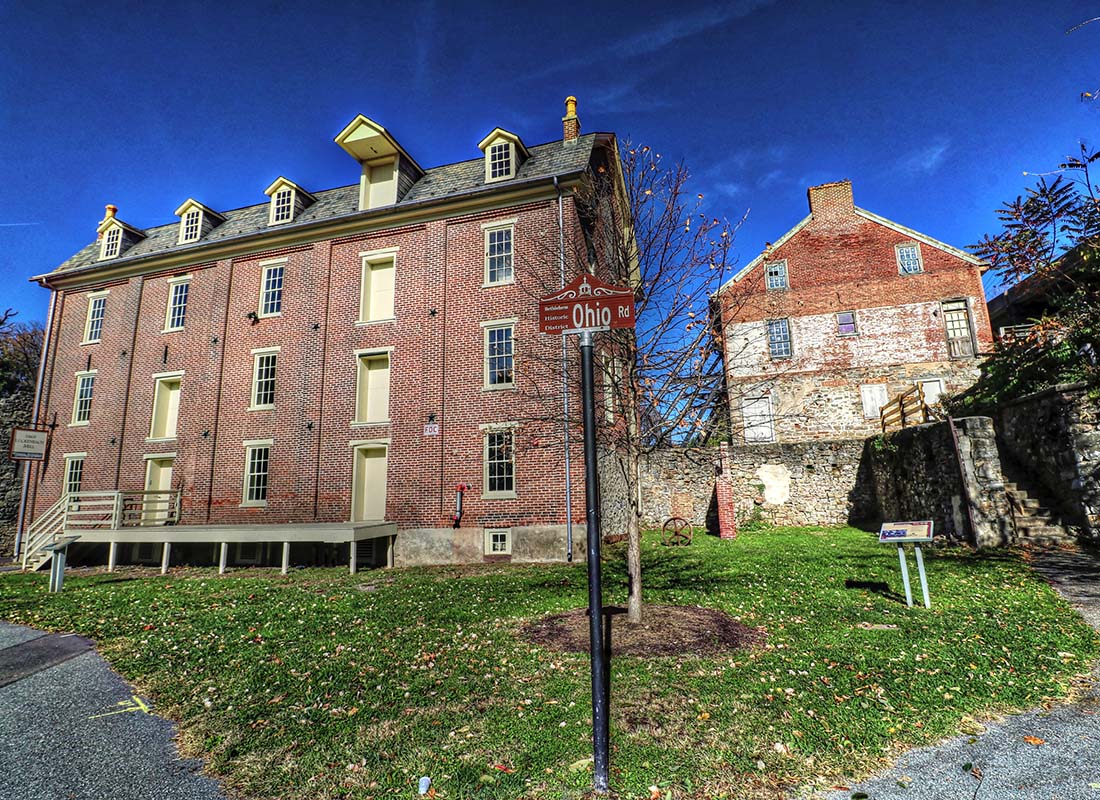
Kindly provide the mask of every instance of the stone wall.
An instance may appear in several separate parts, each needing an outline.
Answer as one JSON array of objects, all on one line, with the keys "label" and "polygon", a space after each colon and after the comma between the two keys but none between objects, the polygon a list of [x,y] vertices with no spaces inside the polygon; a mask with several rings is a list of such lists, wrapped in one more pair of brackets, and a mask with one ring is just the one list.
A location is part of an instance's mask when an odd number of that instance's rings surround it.
[{"label": "stone wall", "polygon": [[0,396],[0,558],[9,557],[13,554],[21,487],[19,466],[9,458],[8,449],[12,428],[29,423],[33,402],[33,395],[29,393],[20,393],[8,396]]},{"label": "stone wall", "polygon": [[913,427],[867,440],[864,455],[872,476],[877,519],[910,520],[931,519],[935,524],[935,532],[979,546],[995,546],[1013,543],[1016,537],[1012,513],[1005,491],[992,419],[985,417],[970,417],[954,420],[958,442],[958,455],[948,422],[932,423]]},{"label": "stone wall", "polygon": [[1090,398],[1084,384],[1057,386],[1006,404],[998,412],[999,436],[1007,454],[1043,485],[1061,505],[1067,522],[1081,527],[1084,534],[1092,538],[1100,537],[1100,402]]}]

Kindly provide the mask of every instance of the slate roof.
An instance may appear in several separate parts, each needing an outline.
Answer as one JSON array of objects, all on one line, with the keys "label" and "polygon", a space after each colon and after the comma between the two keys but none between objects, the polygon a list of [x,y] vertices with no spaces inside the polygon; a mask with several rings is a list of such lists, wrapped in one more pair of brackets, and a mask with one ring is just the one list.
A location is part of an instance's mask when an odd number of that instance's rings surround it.
[{"label": "slate roof", "polygon": [[[513,179],[485,184],[484,157],[428,169],[399,202],[386,208],[394,210],[480,189],[497,190],[530,180],[580,172],[587,167],[598,133],[583,134],[575,143],[566,145],[560,140],[529,148],[530,156],[520,167]],[[121,257],[99,261],[99,242],[93,241],[48,274],[55,275],[98,265],[106,265],[177,251],[200,248],[207,244],[271,230],[269,219],[270,201],[221,213],[226,220],[212,229],[197,242],[178,244],[179,221],[143,230],[145,238],[124,251]],[[360,214],[358,207],[359,183],[313,193],[317,200],[303,210],[291,224],[277,226],[281,230]]]}]

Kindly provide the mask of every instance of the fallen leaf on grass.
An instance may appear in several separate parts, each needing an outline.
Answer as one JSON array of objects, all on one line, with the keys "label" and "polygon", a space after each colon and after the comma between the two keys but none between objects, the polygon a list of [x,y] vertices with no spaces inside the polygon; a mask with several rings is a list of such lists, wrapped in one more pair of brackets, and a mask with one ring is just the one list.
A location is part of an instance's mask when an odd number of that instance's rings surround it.
[{"label": "fallen leaf on grass", "polygon": [[511,774],[515,772],[515,770],[506,766],[502,764],[495,764],[491,767],[505,773]]},{"label": "fallen leaf on grass", "polygon": [[1035,746],[1039,746],[1045,744],[1045,740],[1041,738],[1029,735],[1022,737],[1024,741]]},{"label": "fallen leaf on grass", "polygon": [[592,768],[594,760],[592,756],[583,758],[576,761],[569,765],[569,771],[578,771]]}]

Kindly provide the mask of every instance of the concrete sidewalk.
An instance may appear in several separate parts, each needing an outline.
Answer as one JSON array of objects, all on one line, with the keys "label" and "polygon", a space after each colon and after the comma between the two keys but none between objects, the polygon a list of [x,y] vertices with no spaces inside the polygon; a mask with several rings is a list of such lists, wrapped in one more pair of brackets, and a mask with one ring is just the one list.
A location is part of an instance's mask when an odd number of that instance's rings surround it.
[{"label": "concrete sidewalk", "polygon": [[201,762],[181,759],[174,743],[175,725],[161,717],[97,655],[89,642],[79,637],[51,635],[26,627],[0,622],[0,794],[7,800],[226,800],[216,782],[199,774]]},{"label": "concrete sidewalk", "polygon": [[[853,797],[866,797],[870,800],[1100,800],[1100,667],[1082,685],[1083,694],[1076,702],[1044,710],[1035,710],[988,725],[987,731],[979,736],[960,736],[940,744],[911,751],[902,756],[890,770],[863,782],[851,784],[849,791],[820,793],[811,796],[825,800],[848,800]],[[1068,550],[1034,551],[1033,566],[1096,628],[1100,631],[1100,560],[1088,553]],[[1042,744],[1031,744],[1023,737],[1038,737]]]}]

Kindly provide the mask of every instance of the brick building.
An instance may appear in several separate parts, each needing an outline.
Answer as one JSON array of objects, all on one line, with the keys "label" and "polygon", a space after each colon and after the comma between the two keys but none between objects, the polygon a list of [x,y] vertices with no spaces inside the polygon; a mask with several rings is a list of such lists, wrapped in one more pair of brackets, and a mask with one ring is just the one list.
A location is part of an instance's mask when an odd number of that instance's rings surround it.
[{"label": "brick building", "polygon": [[[566,557],[566,481],[561,434],[543,404],[561,406],[561,389],[536,365],[562,351],[560,339],[537,333],[537,298],[579,269],[588,225],[576,193],[591,170],[618,171],[613,134],[581,134],[573,97],[568,99],[562,139],[533,147],[499,127],[470,147],[474,159],[425,170],[387,130],[360,114],[334,140],[357,162],[355,184],[314,192],[283,176],[266,188],[264,203],[233,210],[215,210],[192,198],[179,205],[172,223],[144,229],[121,220],[110,205],[97,239],[50,273],[33,278],[53,292],[38,420],[54,424],[49,460],[33,469],[28,503],[35,521],[24,537],[24,553],[39,561],[38,547],[63,532],[77,536],[91,559],[154,561],[210,558],[239,563],[284,564],[336,557],[369,564],[447,563],[487,559],[548,560]],[[572,477],[572,515],[583,522],[583,464],[576,459]],[[463,514],[455,524],[457,486],[462,485]]]},{"label": "brick building", "polygon": [[845,180],[808,189],[810,214],[726,282],[714,298],[720,315],[734,441],[760,442],[858,438],[878,432],[879,410],[887,399],[919,383],[932,405],[940,394],[964,390],[979,377],[978,354],[991,348],[992,339],[981,280],[986,262],[937,240],[854,206],[851,183]]}]

